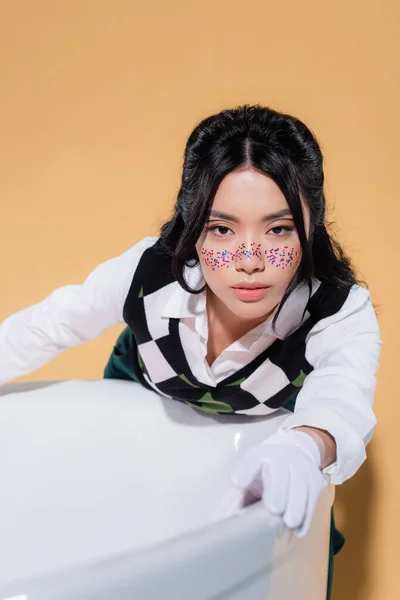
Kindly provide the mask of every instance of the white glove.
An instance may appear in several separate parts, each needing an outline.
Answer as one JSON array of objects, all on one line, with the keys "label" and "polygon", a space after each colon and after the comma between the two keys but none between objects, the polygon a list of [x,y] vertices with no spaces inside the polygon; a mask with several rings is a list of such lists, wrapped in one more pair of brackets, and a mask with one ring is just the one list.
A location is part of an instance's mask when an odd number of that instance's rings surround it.
[{"label": "white glove", "polygon": [[298,537],[303,537],[309,529],[317,502],[321,492],[328,482],[328,478],[320,471],[321,457],[317,444],[311,436],[304,432],[292,430],[284,431],[280,430],[262,443],[248,451],[241,460],[232,478],[235,485],[242,490],[242,507],[261,499],[271,513],[281,516],[285,525],[294,531]]}]

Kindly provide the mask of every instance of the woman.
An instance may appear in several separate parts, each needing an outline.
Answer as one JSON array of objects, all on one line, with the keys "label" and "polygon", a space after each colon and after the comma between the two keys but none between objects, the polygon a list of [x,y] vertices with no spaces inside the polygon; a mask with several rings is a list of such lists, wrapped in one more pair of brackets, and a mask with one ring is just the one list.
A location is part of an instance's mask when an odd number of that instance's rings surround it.
[{"label": "woman", "polygon": [[[319,145],[309,129],[298,119],[260,106],[244,106],[206,118],[192,132],[186,146],[181,185],[172,219],[162,227],[160,238],[146,238],[119,257],[100,265],[82,285],[61,287],[41,303],[9,317],[0,327],[0,384],[36,369],[66,348],[98,336],[105,328],[124,321],[128,326],[118,340],[105,371],[105,377],[134,380],[162,394],[209,413],[266,415],[283,406],[293,411],[277,433],[245,455],[232,477],[244,497],[262,498],[267,507],[300,536],[307,533],[320,492],[329,479],[336,485],[351,477],[366,459],[365,448],[371,437],[376,423],[372,407],[380,342],[378,326],[368,292],[358,284],[349,259],[326,229],[323,162]],[[332,527],[331,554],[344,543]]]}]

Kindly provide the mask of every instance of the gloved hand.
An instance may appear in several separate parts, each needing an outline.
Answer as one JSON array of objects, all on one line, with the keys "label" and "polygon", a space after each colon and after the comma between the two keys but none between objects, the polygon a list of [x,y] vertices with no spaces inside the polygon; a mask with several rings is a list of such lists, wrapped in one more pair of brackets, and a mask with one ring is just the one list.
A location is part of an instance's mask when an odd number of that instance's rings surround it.
[{"label": "gloved hand", "polygon": [[306,433],[294,430],[282,431],[280,430],[260,444],[248,451],[241,460],[233,476],[233,482],[242,492],[242,507],[261,499],[271,513],[281,516],[286,526],[294,531],[298,537],[304,536],[309,529],[317,502],[321,492],[328,482],[328,478],[320,471],[321,457],[318,447],[313,438]]}]

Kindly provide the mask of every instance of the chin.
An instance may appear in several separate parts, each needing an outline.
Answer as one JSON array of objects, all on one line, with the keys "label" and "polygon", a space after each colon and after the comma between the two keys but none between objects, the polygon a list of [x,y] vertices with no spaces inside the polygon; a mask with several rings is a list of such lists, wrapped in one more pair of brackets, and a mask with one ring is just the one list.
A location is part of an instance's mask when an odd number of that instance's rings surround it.
[{"label": "chin", "polygon": [[271,313],[274,307],[260,302],[247,303],[239,301],[238,300],[239,304],[235,303],[235,305],[228,306],[232,313],[241,318],[246,319],[258,319]]}]

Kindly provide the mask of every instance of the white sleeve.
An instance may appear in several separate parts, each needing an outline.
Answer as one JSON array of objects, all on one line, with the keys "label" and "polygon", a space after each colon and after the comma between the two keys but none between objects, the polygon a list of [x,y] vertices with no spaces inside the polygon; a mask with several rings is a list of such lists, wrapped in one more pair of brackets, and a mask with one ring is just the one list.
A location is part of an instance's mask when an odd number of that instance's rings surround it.
[{"label": "white sleeve", "polygon": [[25,375],[44,365],[67,348],[98,337],[106,328],[123,322],[123,307],[136,269],[143,252],[155,243],[156,239],[148,237],[143,240],[118,257],[104,262],[93,271],[82,285],[68,285],[52,292],[46,299],[7,318],[0,326],[0,386],[17,377]]},{"label": "white sleeve", "polygon": [[339,484],[352,476],[366,459],[365,447],[370,440],[376,425],[376,419],[372,409],[376,382],[375,375],[377,370],[381,344],[377,319],[367,291],[359,286],[353,286],[345,303],[338,313],[317,323],[309,333],[306,343],[306,359],[315,368],[306,378],[297,398],[294,413],[283,422],[284,428],[307,426],[318,428],[331,434],[335,440],[337,448],[337,459],[335,463],[323,471],[330,475],[333,484]]}]

